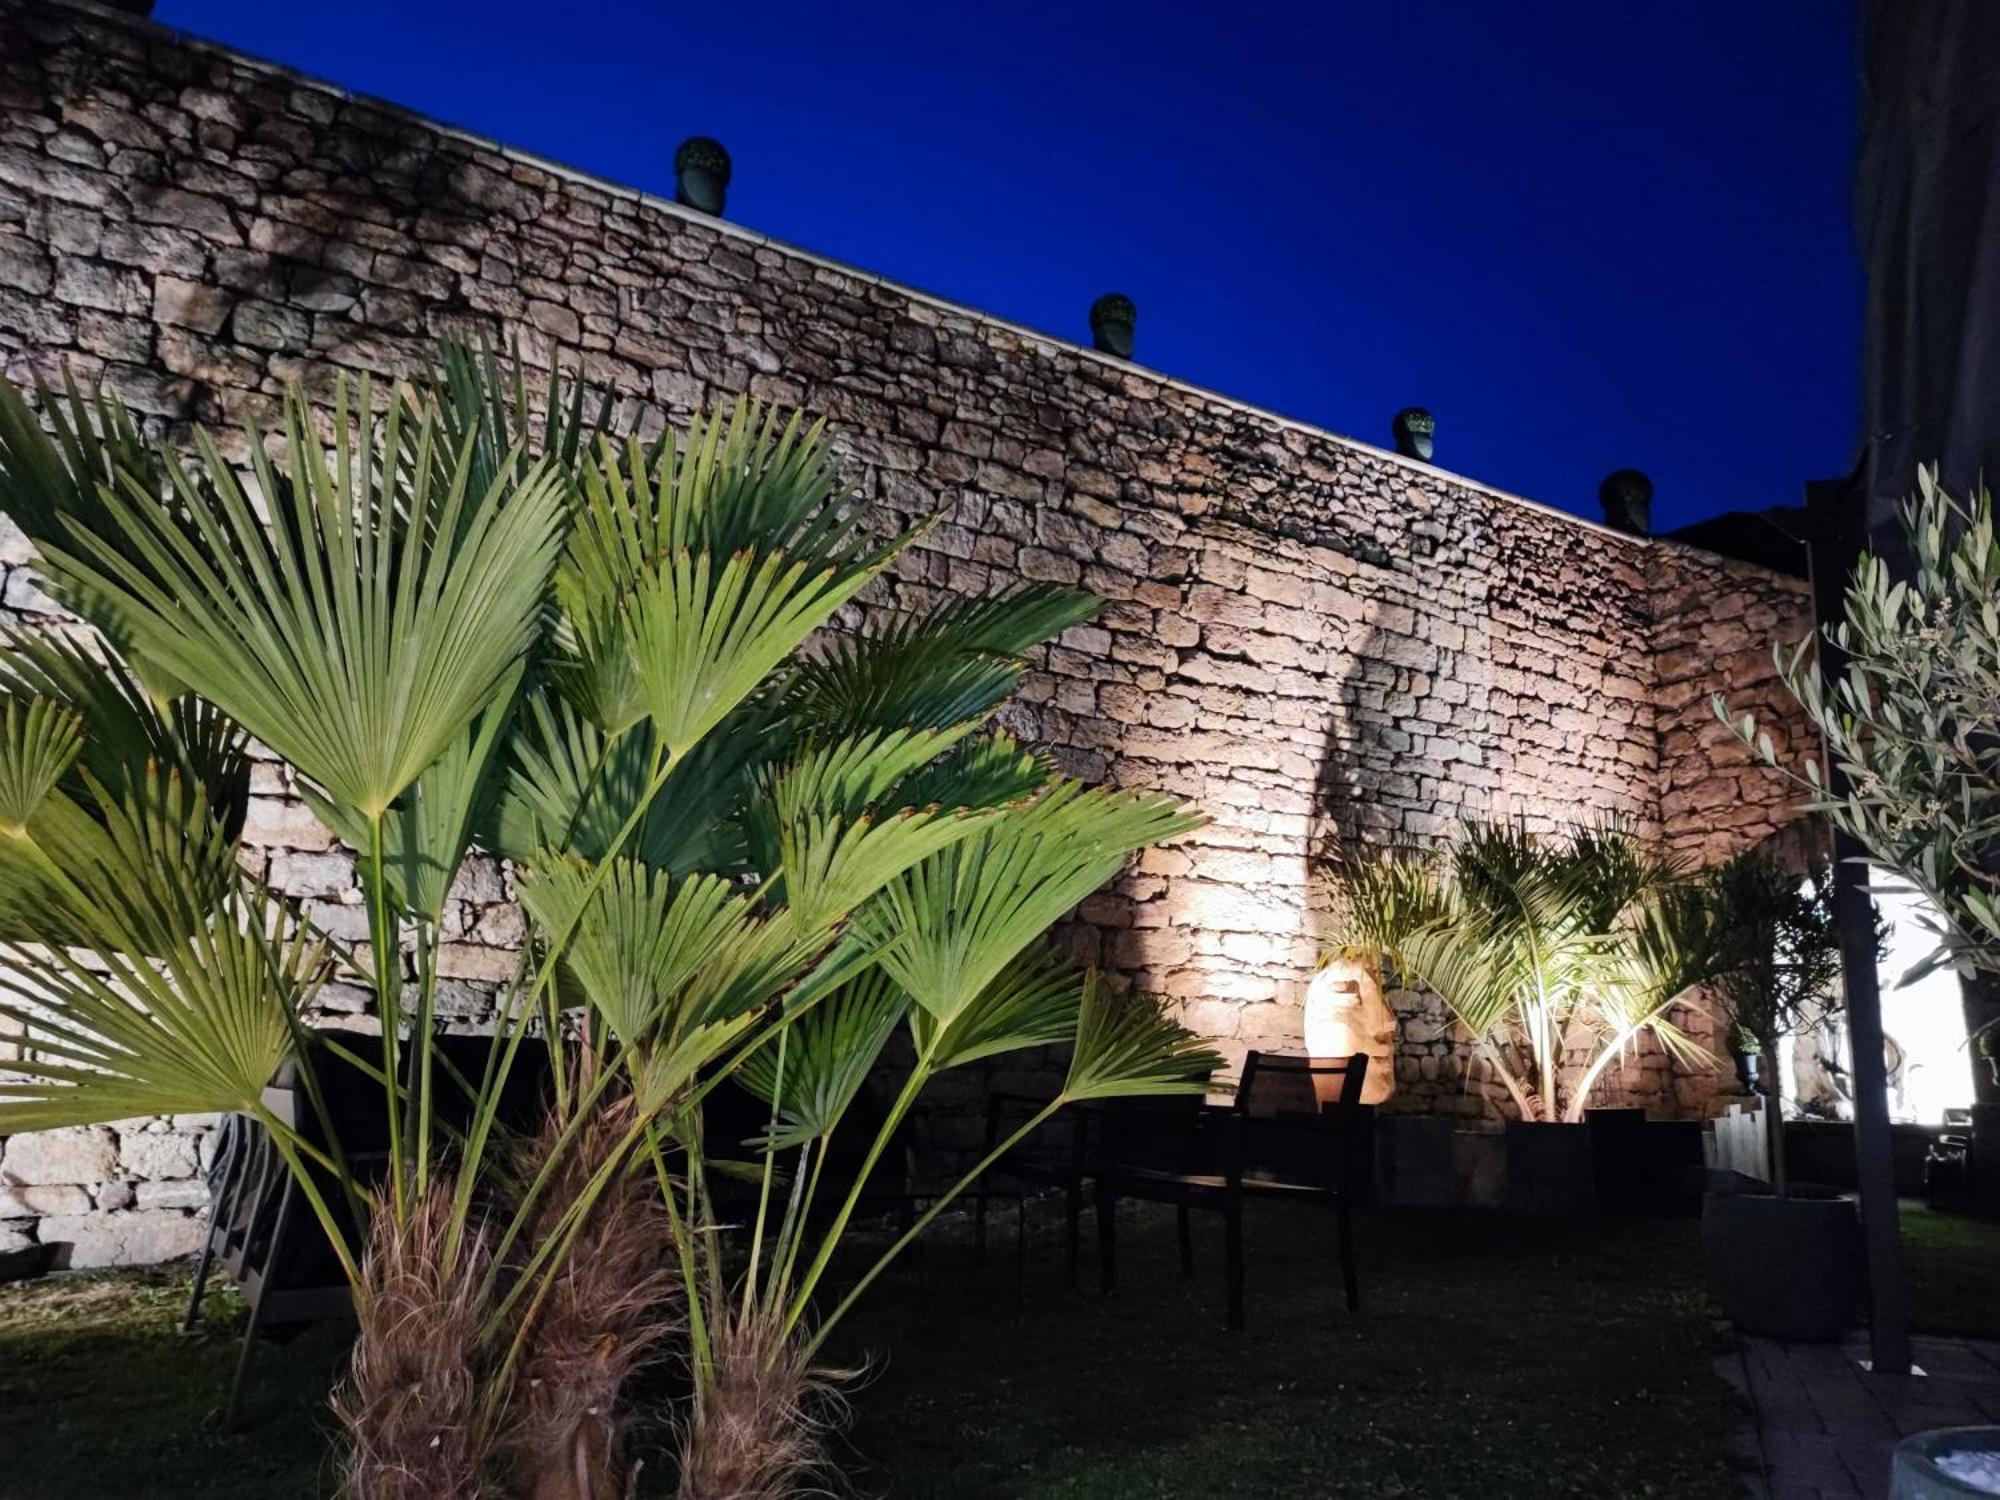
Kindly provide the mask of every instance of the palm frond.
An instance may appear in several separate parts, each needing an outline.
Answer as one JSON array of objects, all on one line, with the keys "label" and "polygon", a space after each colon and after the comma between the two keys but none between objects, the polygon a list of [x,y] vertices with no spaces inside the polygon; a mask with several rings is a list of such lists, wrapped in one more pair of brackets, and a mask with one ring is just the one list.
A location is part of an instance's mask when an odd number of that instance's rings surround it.
[{"label": "palm frond", "polygon": [[0,1133],[99,1122],[138,1115],[257,1109],[261,1091],[292,1046],[295,1020],[325,974],[324,953],[266,892],[236,875],[226,841],[197,793],[183,796],[169,772],[149,804],[110,808],[107,835],[62,884],[61,942],[0,943],[0,1014],[20,1027],[23,1055],[0,1082]]},{"label": "palm frond", "polygon": [[76,760],[83,746],[83,718],[74,710],[49,698],[23,698],[9,694],[0,708],[0,836],[19,837]]},{"label": "palm frond", "polygon": [[590,1005],[628,1047],[674,1019],[692,980],[730,945],[748,946],[753,912],[751,903],[718,876],[690,876],[679,881],[630,859],[616,859],[584,908],[592,871],[578,858],[543,854],[534,859],[521,881],[521,903],[544,932],[571,932],[563,960]]},{"label": "palm frond", "polygon": [[1076,1035],[1085,979],[1075,966],[1046,948],[1035,946],[1010,965],[965,1006],[943,1021],[920,1007],[911,1013],[911,1029],[918,1054],[932,1069],[952,1068],[1004,1053],[1072,1041]]},{"label": "palm frond", "polygon": [[198,433],[199,469],[170,464],[174,494],[187,523],[128,474],[105,492],[112,539],[81,534],[45,551],[52,573],[113,604],[136,649],[199,692],[315,782],[326,796],[374,819],[447,749],[493,699],[535,639],[544,585],[557,549],[562,483],[541,466],[472,492],[471,440],[449,463],[438,460],[436,412],[393,400],[380,420],[367,383],[354,403],[343,381],[336,394],[332,455],[320,443],[303,393],[292,393],[285,414],[286,466],[281,476],[251,432],[256,479],[271,512],[269,526],[208,436]]},{"label": "palm frond", "polygon": [[[486,824],[503,788],[501,751],[518,705],[522,668],[517,666],[471,725],[397,797],[383,823],[384,877],[392,901],[434,925],[441,923],[451,887],[478,832]],[[300,789],[309,808],[327,827],[359,851],[369,849],[370,829],[356,809],[326,798],[309,786]]]},{"label": "palm frond", "polygon": [[1086,975],[1081,1000],[1075,1047],[1062,1096],[1071,1103],[1148,1095],[1207,1092],[1212,1073],[1221,1066],[1221,1059],[1191,1032],[1165,1016],[1155,1001],[1135,991],[1114,991],[1094,970]]},{"label": "palm frond", "polygon": [[[85,735],[75,768],[110,789],[117,800],[135,792],[152,764],[177,768],[186,781],[202,787],[210,809],[231,839],[238,835],[247,812],[251,771],[246,734],[210,703],[188,692],[174,697],[164,708],[114,650],[91,651],[66,634],[14,627],[0,630],[0,693],[52,699],[79,713]],[[71,774],[61,783],[68,796],[89,801],[83,774]]]},{"label": "palm frond", "polygon": [[[84,395],[66,368],[62,393],[38,382],[37,399],[51,434],[11,383],[0,381],[0,506],[46,558],[51,550],[68,546],[78,534],[105,538],[131,566],[144,567],[143,553],[120,536],[106,491],[123,483],[157,497],[167,492],[163,465],[146,443],[136,421],[123,404],[99,391]],[[116,617],[116,599],[94,592],[77,580],[51,575],[43,579],[59,602],[97,625],[114,643],[130,645]],[[144,662],[136,665],[141,675],[164,699],[178,688],[167,674]]]},{"label": "palm frond", "polygon": [[862,931],[884,947],[883,967],[935,1021],[949,1024],[1040,934],[1115,874],[1133,851],[1199,826],[1201,819],[1161,794],[1086,787],[1076,781],[1058,781],[1033,802],[1001,811],[975,835],[932,856],[891,883],[857,918]]},{"label": "palm frond", "polygon": [[1090,595],[1046,584],[1031,584],[947,604],[934,611],[841,637],[796,669],[789,696],[791,708],[803,723],[820,732],[845,732],[910,724],[940,728],[985,716],[1012,692],[1026,670],[1025,651],[1095,614],[1099,603]]},{"label": "palm frond", "polygon": [[779,1033],[746,1058],[734,1076],[748,1091],[776,1108],[774,1126],[755,1143],[759,1150],[781,1151],[830,1135],[862,1087],[910,1005],[907,997],[877,969],[871,969],[787,1024],[781,1063]]}]

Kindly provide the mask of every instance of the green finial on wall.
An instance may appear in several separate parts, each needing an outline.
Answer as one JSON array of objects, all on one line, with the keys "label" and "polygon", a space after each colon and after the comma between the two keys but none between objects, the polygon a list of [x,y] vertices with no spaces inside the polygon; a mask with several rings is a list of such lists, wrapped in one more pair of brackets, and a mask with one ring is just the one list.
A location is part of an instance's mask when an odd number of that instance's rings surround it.
[{"label": "green finial on wall", "polygon": [[676,202],[718,218],[724,214],[727,189],[731,179],[732,165],[728,151],[717,141],[707,136],[692,136],[681,142],[675,153],[674,164],[677,179]]}]

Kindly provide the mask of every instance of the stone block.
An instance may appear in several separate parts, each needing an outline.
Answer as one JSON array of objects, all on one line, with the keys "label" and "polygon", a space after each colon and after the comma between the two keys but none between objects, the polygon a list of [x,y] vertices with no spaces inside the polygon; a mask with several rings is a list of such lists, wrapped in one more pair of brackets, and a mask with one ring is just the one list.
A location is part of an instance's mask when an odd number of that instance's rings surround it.
[{"label": "stone block", "polygon": [[195,1210],[204,1208],[208,1201],[207,1185],[199,1179],[170,1181],[141,1181],[136,1186],[136,1204],[142,1210],[152,1209]]},{"label": "stone block", "polygon": [[128,1176],[141,1179],[179,1179],[193,1176],[197,1169],[197,1147],[195,1138],[187,1133],[127,1133],[121,1138],[119,1158],[121,1170]]},{"label": "stone block", "polygon": [[113,1213],[49,1216],[40,1222],[37,1233],[41,1243],[58,1245],[61,1262],[70,1270],[151,1265],[192,1256],[199,1248],[205,1231],[201,1217],[166,1209],[140,1209]]},{"label": "stone block", "polygon": [[117,1143],[111,1131],[102,1127],[78,1127],[10,1136],[0,1154],[0,1181],[28,1186],[85,1184],[108,1180],[118,1175]]},{"label": "stone block", "polygon": [[171,276],[161,276],[154,283],[152,314],[156,322],[183,327],[210,334],[220,331],[228,319],[234,300],[229,290]]}]

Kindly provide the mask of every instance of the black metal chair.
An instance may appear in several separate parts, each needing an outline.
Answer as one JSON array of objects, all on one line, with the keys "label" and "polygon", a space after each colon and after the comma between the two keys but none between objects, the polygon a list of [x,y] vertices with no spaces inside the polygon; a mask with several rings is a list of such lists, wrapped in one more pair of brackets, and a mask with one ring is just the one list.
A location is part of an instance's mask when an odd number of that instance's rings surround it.
[{"label": "black metal chair", "polygon": [[[1092,1157],[1101,1112],[1085,1106],[1072,1106],[1059,1112],[981,1175],[974,1202],[975,1240],[982,1253],[986,1243],[988,1199],[1006,1196],[993,1187],[1001,1179],[1030,1188],[1052,1189],[1062,1196],[1065,1214],[1065,1256],[1068,1279],[1074,1283],[1078,1273],[1081,1213],[1085,1186],[1092,1173]],[[988,1094],[984,1152],[989,1157],[999,1145],[1010,1116],[1023,1122],[1047,1106],[1048,1100],[1031,1095],[998,1091]],[[1022,1192],[1017,1217],[1016,1254],[1017,1270],[1025,1269],[1025,1196]]]},{"label": "black metal chair", "polygon": [[1246,1196],[1259,1195],[1322,1203],[1334,1209],[1346,1305],[1351,1313],[1360,1310],[1350,1211],[1366,1185],[1362,1096],[1368,1057],[1326,1058],[1250,1052],[1232,1103],[1177,1110],[1117,1108],[1106,1112],[1102,1150],[1094,1168],[1103,1288],[1111,1292],[1116,1280],[1116,1205],[1121,1197],[1172,1204],[1178,1209],[1183,1269],[1191,1266],[1190,1211],[1217,1212],[1223,1217],[1228,1327],[1240,1330],[1244,1321],[1242,1207]]}]

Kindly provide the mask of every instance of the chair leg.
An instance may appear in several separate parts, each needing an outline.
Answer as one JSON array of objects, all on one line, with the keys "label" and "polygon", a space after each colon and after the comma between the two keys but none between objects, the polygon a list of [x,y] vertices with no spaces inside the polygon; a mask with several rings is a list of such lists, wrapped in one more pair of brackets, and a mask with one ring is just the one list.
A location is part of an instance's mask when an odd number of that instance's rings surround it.
[{"label": "chair leg", "polygon": [[1099,1177],[1096,1196],[1096,1213],[1100,1255],[1101,1291],[1107,1295],[1114,1290],[1116,1277],[1116,1192],[1108,1177]]},{"label": "chair leg", "polygon": [[1350,1206],[1343,1197],[1337,1206],[1337,1223],[1340,1255],[1347,1311],[1357,1314],[1360,1306],[1357,1274],[1355,1264]]},{"label": "chair leg", "polygon": [[[212,1218],[197,1261],[189,1298],[180,1327],[182,1334],[194,1334],[199,1321],[207,1282],[213,1263],[216,1244],[220,1232]],[[216,1209],[212,1206],[210,1212],[214,1214]]]},{"label": "chair leg", "polygon": [[1232,1198],[1225,1207],[1225,1262],[1227,1309],[1227,1326],[1232,1331],[1240,1331],[1244,1326],[1244,1288],[1240,1199]]},{"label": "chair leg", "polygon": [[1191,1214],[1187,1205],[1178,1205],[1177,1210],[1177,1230],[1182,1276],[1191,1276],[1195,1271],[1191,1226]]},{"label": "chair leg", "polygon": [[265,1301],[270,1292],[274,1269],[281,1265],[293,1224],[296,1187],[289,1178],[283,1190],[266,1250],[257,1292],[250,1300],[247,1324],[222,1418],[223,1431],[234,1431],[238,1427],[242,1392],[260,1330]]},{"label": "chair leg", "polygon": [[218,1168],[210,1173],[210,1198],[206,1228],[181,1326],[182,1334],[193,1334],[199,1321],[206,1288],[219,1246],[228,1233],[228,1223],[234,1213],[237,1182],[237,1142],[233,1133],[226,1133],[219,1147],[221,1158]]}]

